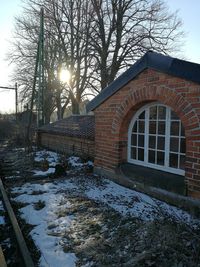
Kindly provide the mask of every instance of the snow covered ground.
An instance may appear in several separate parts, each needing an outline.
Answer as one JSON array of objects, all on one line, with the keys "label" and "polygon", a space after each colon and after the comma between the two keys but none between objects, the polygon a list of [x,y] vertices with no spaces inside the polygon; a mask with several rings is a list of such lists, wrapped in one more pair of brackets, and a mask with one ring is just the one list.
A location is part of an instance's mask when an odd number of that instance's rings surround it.
[{"label": "snow covered ground", "polygon": [[[71,169],[66,179],[43,183],[27,183],[12,189],[12,199],[19,207],[19,212],[22,219],[31,226],[30,235],[41,254],[39,261],[39,267],[65,267],[116,266],[129,267],[138,266],[142,267],[155,266],[167,267],[172,266],[200,267],[200,219],[192,217],[189,213],[143,194],[119,185],[111,181],[92,174],[86,174],[85,168],[94,165],[91,161],[84,163],[77,157],[71,157],[66,159]],[[53,172],[54,168],[60,161],[60,156],[54,152],[42,151],[36,153],[35,160],[38,164],[47,159],[50,167],[48,171],[32,170],[38,175],[48,175]]]},{"label": "snow covered ground", "polygon": [[33,170],[34,174],[34,176],[46,176],[50,174],[53,174],[55,172],[55,168],[50,168],[46,171],[38,170]]},{"label": "snow covered ground", "polygon": [[35,154],[34,161],[36,162],[40,162],[44,160],[47,160],[48,161],[50,166],[52,167],[56,165],[57,164],[58,164],[60,157],[58,153],[50,151],[44,150],[40,150],[42,151],[37,151]]},{"label": "snow covered ground", "polygon": [[[58,209],[62,202],[63,196],[55,193],[62,188],[68,187],[74,188],[74,186],[69,184],[65,184],[61,183],[58,185],[51,183],[42,185],[36,184],[26,184],[21,188],[17,188],[13,189],[13,192],[22,193],[22,194],[15,198],[16,201],[29,204],[26,206],[19,210],[22,214],[22,218],[29,224],[33,225],[34,227],[30,233],[36,245],[41,252],[40,266],[57,266],[61,267],[70,266],[75,266],[76,256],[72,253],[64,253],[59,243],[61,238],[58,236],[49,234],[49,230],[53,229],[55,234],[59,234],[59,233],[63,228],[67,228],[71,223],[72,218],[69,216],[64,216],[57,219],[56,212]],[[69,205],[67,203],[63,205]]]},{"label": "snow covered ground", "polygon": [[63,251],[63,244],[69,243],[68,235],[77,219],[75,214],[71,214],[69,211],[72,206],[71,201],[71,196],[75,197],[83,197],[90,200],[98,202],[102,208],[107,206],[124,216],[136,218],[142,221],[150,221],[167,219],[188,225],[193,229],[197,229],[200,225],[200,221],[194,218],[186,212],[166,204],[166,203],[153,199],[144,194],[125,188],[108,180],[102,180],[101,185],[97,186],[92,180],[95,177],[82,177],[84,180],[83,186],[80,186],[80,179],[78,182],[75,177],[66,181],[42,184],[33,184],[27,183],[21,187],[17,187],[12,190],[12,193],[19,194],[14,200],[21,203],[25,203],[27,205],[20,209],[21,217],[28,223],[34,227],[30,233],[36,245],[39,249],[41,253],[40,264],[41,267],[47,266],[56,267],[75,267],[78,259],[76,255],[73,251]]},{"label": "snow covered ground", "polygon": [[93,166],[93,162],[92,161],[88,161],[84,163],[83,163],[79,157],[73,156],[67,158],[61,157],[58,153],[50,151],[44,150],[40,150],[42,151],[37,151],[35,154],[34,161],[37,163],[41,163],[45,160],[48,161],[49,165],[49,166],[48,170],[40,170],[42,169],[32,170],[32,171],[34,174],[34,176],[47,176],[54,173],[55,171],[55,167],[58,163],[59,164],[63,163],[63,161],[66,161],[68,166],[69,165],[72,168],[82,168],[86,166],[91,167]]}]

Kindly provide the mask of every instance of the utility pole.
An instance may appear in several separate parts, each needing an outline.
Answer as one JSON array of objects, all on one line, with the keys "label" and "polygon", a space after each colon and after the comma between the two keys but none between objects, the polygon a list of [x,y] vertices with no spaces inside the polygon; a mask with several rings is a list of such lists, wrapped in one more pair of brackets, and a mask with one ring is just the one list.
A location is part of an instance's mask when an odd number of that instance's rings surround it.
[{"label": "utility pole", "polygon": [[18,88],[17,83],[15,83],[15,87],[10,87],[0,86],[0,89],[9,90],[15,90],[15,112],[16,120],[17,122],[18,107]]},{"label": "utility pole", "polygon": [[34,101],[36,97],[36,86],[38,83],[38,92],[36,101],[37,121],[37,127],[38,127],[44,124],[44,10],[42,6],[40,13],[40,29],[38,42],[36,59],[34,73],[31,102],[30,109],[30,114],[29,121],[27,129],[27,138],[26,136],[28,147],[30,144],[30,133],[32,121],[33,109]]},{"label": "utility pole", "polygon": [[37,102],[38,106],[37,119],[37,125],[40,126],[44,124],[44,10],[45,9],[41,8],[40,17],[40,27],[39,44],[38,49],[39,49],[38,68],[38,97]]},{"label": "utility pole", "polygon": [[18,86],[16,81],[15,86],[15,107],[16,121],[19,119],[17,119],[18,109]]}]

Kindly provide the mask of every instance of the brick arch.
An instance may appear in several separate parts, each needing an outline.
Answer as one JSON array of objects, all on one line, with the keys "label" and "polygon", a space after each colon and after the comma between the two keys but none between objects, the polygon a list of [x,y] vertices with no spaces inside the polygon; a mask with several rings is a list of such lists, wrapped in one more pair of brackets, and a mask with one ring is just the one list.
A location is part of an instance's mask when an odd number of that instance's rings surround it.
[{"label": "brick arch", "polygon": [[151,87],[145,87],[137,89],[130,89],[127,95],[122,100],[121,104],[116,108],[114,116],[112,122],[112,133],[119,140],[118,147],[118,162],[122,162],[127,161],[127,150],[128,128],[131,120],[134,115],[138,109],[150,102],[157,101],[163,104],[168,106],[178,115],[182,122],[185,128],[186,144],[185,178],[186,187],[187,189],[188,195],[200,198],[199,187],[200,189],[200,141],[200,124],[198,115],[195,108],[193,106],[183,95],[178,93],[174,90],[167,87],[161,86],[160,87],[154,86]]},{"label": "brick arch", "polygon": [[130,120],[134,114],[134,111],[138,110],[142,106],[149,102],[158,101],[170,107],[179,117],[184,125],[186,138],[192,135],[193,130],[199,127],[200,123],[199,118],[191,104],[181,95],[177,93],[172,89],[163,86],[159,87],[151,86],[153,87],[144,87],[140,89],[134,90],[130,90],[128,94],[122,101],[119,107],[116,109],[114,117],[112,121],[112,133],[116,135],[123,136],[121,130]]}]

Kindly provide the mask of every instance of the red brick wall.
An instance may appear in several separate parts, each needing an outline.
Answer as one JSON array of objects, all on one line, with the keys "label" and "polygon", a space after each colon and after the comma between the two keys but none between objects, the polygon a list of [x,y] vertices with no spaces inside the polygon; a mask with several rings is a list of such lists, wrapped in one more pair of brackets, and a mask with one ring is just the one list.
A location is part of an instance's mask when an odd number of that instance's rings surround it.
[{"label": "red brick wall", "polygon": [[59,135],[51,134],[43,132],[39,132],[41,133],[38,133],[38,141],[39,145],[52,150],[70,155],[77,155],[84,158],[89,156],[90,158],[94,158],[94,150],[95,148],[94,141],[87,139],[85,139],[70,137],[63,135]]},{"label": "red brick wall", "polygon": [[95,162],[95,168],[113,172],[114,172],[120,163],[127,160],[127,136],[129,123],[136,111],[142,106],[149,102],[158,101],[170,107],[180,118],[185,128],[186,142],[186,151],[185,176],[188,187],[188,195],[195,197],[200,198],[200,85],[180,78],[161,73],[151,69],[147,69],[140,74],[134,79],[95,109],[95,149],[96,153]]}]

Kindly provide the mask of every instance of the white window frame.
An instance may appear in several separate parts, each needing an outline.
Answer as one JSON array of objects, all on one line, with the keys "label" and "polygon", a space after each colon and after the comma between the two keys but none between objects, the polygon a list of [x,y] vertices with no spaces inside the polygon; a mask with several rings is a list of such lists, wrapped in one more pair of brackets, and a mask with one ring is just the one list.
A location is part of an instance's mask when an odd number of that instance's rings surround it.
[{"label": "white window frame", "polygon": [[[185,171],[181,169],[169,167],[169,162],[170,134],[170,124],[171,122],[170,117],[170,113],[172,109],[168,106],[158,102],[154,102],[149,104],[148,104],[139,109],[133,117],[129,125],[128,134],[128,139],[127,160],[130,164],[131,163],[160,170],[163,171],[180,175],[185,175]],[[158,105],[166,107],[166,115],[165,138],[164,165],[153,164],[153,163],[148,162],[148,154],[149,148],[148,150],[149,143],[148,145],[149,139],[149,113],[150,107],[156,106]],[[144,110],[145,112],[145,117],[144,122],[145,120],[144,141],[144,161],[137,160],[131,158],[131,142],[132,130],[135,123],[139,116]]]}]

